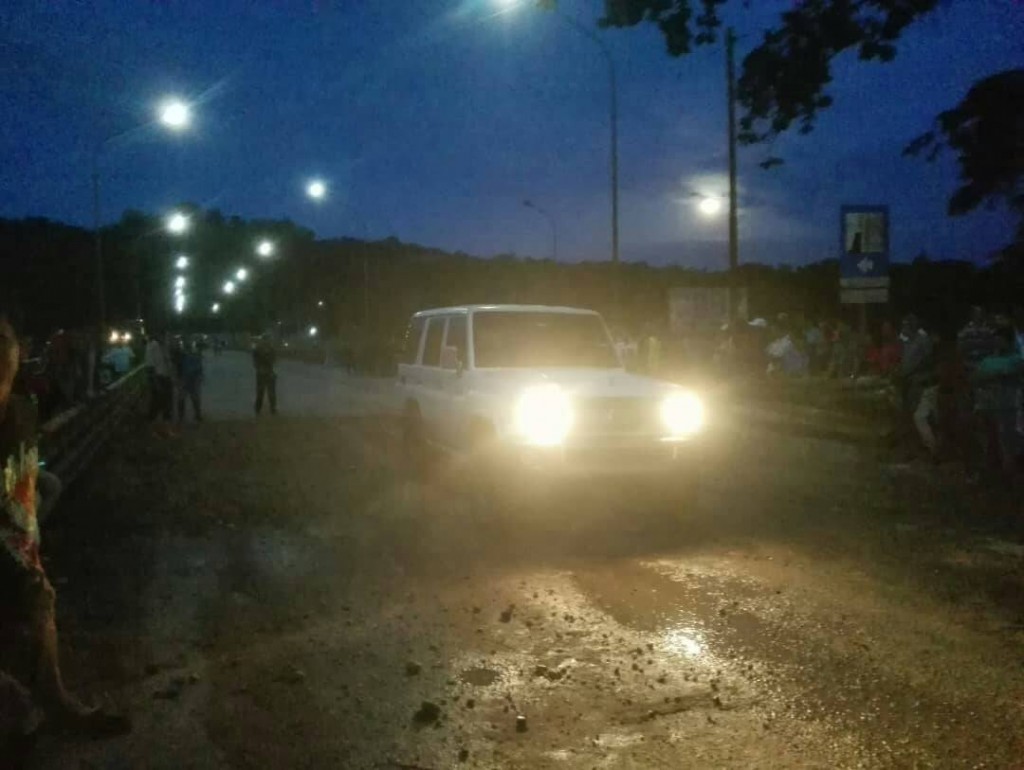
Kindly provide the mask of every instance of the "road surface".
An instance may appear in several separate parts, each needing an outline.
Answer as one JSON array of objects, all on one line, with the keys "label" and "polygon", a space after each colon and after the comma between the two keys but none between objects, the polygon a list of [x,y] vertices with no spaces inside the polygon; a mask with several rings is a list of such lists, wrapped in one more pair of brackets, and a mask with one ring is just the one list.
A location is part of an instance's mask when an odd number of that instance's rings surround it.
[{"label": "road surface", "polygon": [[34,757],[34,768],[760,768],[1023,767],[1024,758],[1024,549],[998,512],[1009,504],[997,491],[968,487],[954,470],[900,464],[876,450],[768,433],[722,419],[701,456],[702,491],[695,508],[673,519],[659,513],[644,489],[577,488],[528,510],[479,497],[469,468],[452,458],[439,460],[429,481],[403,473],[391,422],[380,414],[390,389],[321,367],[282,362],[280,416],[251,415],[251,371],[244,355],[208,358],[207,423],[187,426],[176,440],[156,440],[142,425],[121,437],[87,482],[76,487],[45,533],[44,551],[57,588],[68,679],[84,696],[102,694],[129,709],[136,722],[132,735],[96,744],[45,734]]}]

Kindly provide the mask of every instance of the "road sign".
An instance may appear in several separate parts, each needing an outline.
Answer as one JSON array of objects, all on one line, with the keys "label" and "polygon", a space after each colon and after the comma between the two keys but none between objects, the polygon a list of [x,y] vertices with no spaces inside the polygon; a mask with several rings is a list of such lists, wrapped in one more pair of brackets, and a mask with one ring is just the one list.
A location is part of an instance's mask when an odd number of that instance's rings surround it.
[{"label": "road sign", "polygon": [[888,207],[879,205],[850,205],[840,207],[840,299],[843,304],[883,303],[888,301],[889,275],[889,224]]}]

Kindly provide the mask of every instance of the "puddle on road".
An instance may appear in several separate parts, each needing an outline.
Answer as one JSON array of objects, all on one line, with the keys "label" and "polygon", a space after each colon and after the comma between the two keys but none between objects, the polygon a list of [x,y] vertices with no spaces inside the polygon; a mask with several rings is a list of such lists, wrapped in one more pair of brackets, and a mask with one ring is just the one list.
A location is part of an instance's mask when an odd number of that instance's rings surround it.
[{"label": "puddle on road", "polygon": [[[858,736],[890,761],[898,757],[971,756],[976,749],[977,699],[980,681],[989,673],[984,665],[977,670],[978,681],[948,675],[940,658],[927,657],[918,664],[890,661],[885,644],[927,645],[910,614],[895,625],[864,633],[874,616],[857,617],[857,610],[847,604],[841,613],[829,603],[809,603],[789,589],[781,595],[770,585],[715,569],[683,568],[683,564],[625,562],[573,573],[581,592],[620,624],[652,635],[652,650],[712,670],[728,672],[741,700],[788,713],[802,721],[811,720],[833,725],[839,735]],[[989,715],[986,722],[993,735],[1013,729],[1014,717],[1002,713]],[[902,739],[908,734],[916,736],[910,746]]]}]

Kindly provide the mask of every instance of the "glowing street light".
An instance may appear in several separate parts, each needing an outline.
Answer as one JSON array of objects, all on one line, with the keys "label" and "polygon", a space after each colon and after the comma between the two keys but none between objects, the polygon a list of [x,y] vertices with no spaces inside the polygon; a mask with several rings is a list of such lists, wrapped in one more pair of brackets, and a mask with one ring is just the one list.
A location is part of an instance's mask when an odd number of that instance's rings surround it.
[{"label": "glowing street light", "polygon": [[187,304],[187,300],[184,294],[180,294],[175,297],[175,311],[179,314],[183,313]]},{"label": "glowing street light", "polygon": [[320,180],[311,180],[306,187],[307,196],[314,200],[321,200],[325,197],[327,190],[326,184]]},{"label": "glowing street light", "polygon": [[319,300],[321,301],[318,301],[317,305],[319,308],[323,308],[325,305],[324,301],[323,300]]},{"label": "glowing street light", "polygon": [[186,269],[189,265],[189,258],[185,255],[179,255],[175,262],[175,266],[177,270],[182,270]]},{"label": "glowing street light", "polygon": [[184,289],[187,281],[185,276],[176,276],[174,285],[176,289]]},{"label": "glowing street light", "polygon": [[179,99],[172,98],[163,102],[160,106],[158,112],[160,122],[166,127],[176,131],[184,130],[191,124],[191,109],[186,103]]},{"label": "glowing street light", "polygon": [[235,293],[236,289],[236,285],[233,281],[229,280],[223,284],[222,289],[223,293],[227,295],[231,295]]},{"label": "glowing street light", "polygon": [[701,214],[707,217],[713,217],[719,214],[722,208],[722,202],[720,198],[708,196],[701,199],[698,204],[698,209]]},{"label": "glowing street light", "polygon": [[248,275],[248,270],[245,268],[240,268],[235,272],[236,281],[243,282],[247,279]]},{"label": "glowing street light", "polygon": [[262,240],[257,246],[257,254],[261,257],[267,258],[273,255],[275,250],[275,246],[273,242],[269,240]]},{"label": "glowing street light", "polygon": [[315,326],[310,326],[308,330],[308,335],[311,337],[316,337],[318,334],[318,328]]},{"label": "glowing street light", "polygon": [[190,220],[186,215],[180,212],[175,212],[166,219],[166,229],[171,233],[177,235],[185,234],[190,226]]},{"label": "glowing street light", "polygon": [[211,308],[211,312],[215,314],[219,313],[221,308],[221,304],[216,302],[212,304]]}]

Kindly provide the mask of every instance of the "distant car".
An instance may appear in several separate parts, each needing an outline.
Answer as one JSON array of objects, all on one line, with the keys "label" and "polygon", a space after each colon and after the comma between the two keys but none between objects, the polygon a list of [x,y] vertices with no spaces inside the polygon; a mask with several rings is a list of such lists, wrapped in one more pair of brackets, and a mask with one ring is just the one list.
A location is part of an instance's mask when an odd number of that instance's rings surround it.
[{"label": "distant car", "polygon": [[414,314],[408,326],[397,382],[401,395],[404,443],[413,453],[430,442],[460,452],[482,452],[502,466],[546,474],[611,476],[657,474],[688,479],[691,453],[705,429],[705,405],[695,393],[670,383],[626,372],[600,314],[589,310],[561,307],[514,305],[479,305],[427,310]]}]

